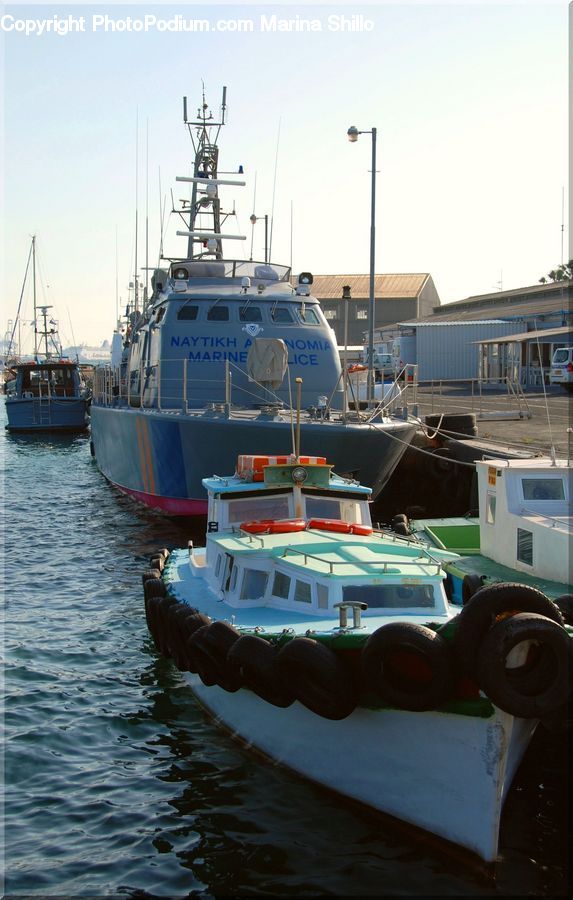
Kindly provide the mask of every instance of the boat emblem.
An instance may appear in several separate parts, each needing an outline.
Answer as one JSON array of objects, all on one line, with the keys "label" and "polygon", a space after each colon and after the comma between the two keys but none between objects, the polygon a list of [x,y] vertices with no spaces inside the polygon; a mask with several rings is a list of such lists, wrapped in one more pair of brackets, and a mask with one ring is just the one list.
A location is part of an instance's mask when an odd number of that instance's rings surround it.
[{"label": "boat emblem", "polygon": [[243,326],[242,330],[246,332],[250,337],[255,337],[265,329],[258,324],[254,323],[250,323]]}]

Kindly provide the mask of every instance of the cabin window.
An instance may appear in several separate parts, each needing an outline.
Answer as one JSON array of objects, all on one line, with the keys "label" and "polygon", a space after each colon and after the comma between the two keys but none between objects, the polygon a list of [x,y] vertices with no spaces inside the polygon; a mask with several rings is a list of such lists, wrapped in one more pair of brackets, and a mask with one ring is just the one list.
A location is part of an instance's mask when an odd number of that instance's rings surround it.
[{"label": "cabin window", "polygon": [[198,316],[198,311],[199,307],[196,305],[183,305],[179,310],[177,314],[177,320],[185,320],[187,321],[196,320]]},{"label": "cabin window", "polygon": [[319,583],[317,586],[317,593],[318,607],[321,609],[328,609],[328,593],[329,595],[328,587]]},{"label": "cabin window", "polygon": [[288,308],[284,307],[277,307],[271,312],[271,317],[274,322],[283,323],[292,323],[293,317],[291,312]]},{"label": "cabin window", "polygon": [[283,599],[288,599],[290,590],[291,578],[287,575],[281,572],[275,572],[272,591],[273,596]]},{"label": "cabin window", "polygon": [[434,586],[430,584],[361,585],[348,585],[343,587],[343,601],[362,601],[367,603],[369,609],[426,608],[434,607]]},{"label": "cabin window", "polygon": [[517,531],[517,560],[531,566],[533,565],[533,533],[527,530],[518,528]]},{"label": "cabin window", "polygon": [[227,306],[223,306],[216,304],[211,307],[208,311],[207,318],[208,321],[216,321],[220,322],[229,320],[229,309]]},{"label": "cabin window", "polygon": [[262,310],[258,307],[249,305],[245,307],[240,308],[240,313],[239,317],[242,322],[262,322]]},{"label": "cabin window", "polygon": [[522,485],[524,500],[564,500],[564,489],[563,480],[559,478],[522,478]]},{"label": "cabin window", "polygon": [[311,589],[311,584],[302,581],[296,580],[295,589],[294,600],[299,602],[310,603],[312,602]]},{"label": "cabin window", "polygon": [[238,571],[236,567],[233,567],[230,584],[229,590],[234,591],[236,585],[237,577],[237,571]]},{"label": "cabin window", "polygon": [[316,325],[319,324],[319,319],[315,310],[309,307],[305,307],[304,309],[301,307],[299,311],[300,318],[304,324]]},{"label": "cabin window", "polygon": [[245,600],[262,600],[265,594],[268,578],[268,573],[263,571],[251,569],[245,569],[240,599]]},{"label": "cabin window", "polygon": [[496,504],[496,495],[488,492],[486,502],[486,523],[492,525],[495,523]]},{"label": "cabin window", "polygon": [[160,307],[158,311],[157,312],[155,322],[156,324],[160,323],[165,313],[165,307]]},{"label": "cabin window", "polygon": [[220,555],[222,554],[218,554],[216,563],[215,568],[215,577],[218,577],[220,573],[222,556]]},{"label": "cabin window", "polygon": [[306,513],[308,517],[339,519],[347,522],[358,523],[362,523],[362,515],[360,504],[356,501],[352,499],[348,500],[318,496],[307,495],[305,495],[306,503]]},{"label": "cabin window", "polygon": [[228,518],[229,524],[238,524],[251,520],[285,518],[289,518],[289,509],[288,498],[285,494],[281,496],[254,497],[247,499],[242,499],[229,501],[228,508]]}]

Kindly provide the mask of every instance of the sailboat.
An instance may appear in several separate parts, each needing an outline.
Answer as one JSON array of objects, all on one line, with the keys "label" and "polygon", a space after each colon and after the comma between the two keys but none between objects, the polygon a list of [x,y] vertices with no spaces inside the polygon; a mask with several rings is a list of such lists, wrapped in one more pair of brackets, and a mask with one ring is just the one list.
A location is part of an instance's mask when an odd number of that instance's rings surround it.
[{"label": "sailboat", "polygon": [[[90,397],[78,364],[71,360],[63,357],[57,330],[57,323],[50,315],[51,305],[37,305],[36,282],[36,236],[33,235],[22,291],[23,295],[31,259],[32,271],[34,314],[34,358],[30,361],[20,361],[8,365],[12,377],[5,382],[6,397],[7,429],[11,431],[50,432],[79,431],[86,430],[88,423],[88,409]],[[11,355],[10,347],[7,356]]]},{"label": "sailboat", "polygon": [[213,115],[204,97],[195,117],[189,121],[184,97],[183,118],[192,140],[194,152],[192,175],[176,179],[190,186],[190,197],[173,211],[185,225],[176,235],[187,238],[187,253],[179,257],[161,257],[151,279],[152,295],[139,304],[137,271],[134,302],[129,306],[121,359],[116,367],[101,367],[95,372],[91,422],[92,452],[104,476],[121,491],[149,507],[173,515],[199,515],[207,513],[207,498],[201,481],[206,472],[227,472],[234,464],[238,452],[280,454],[294,438],[293,384],[301,397],[300,423],[305,447],[310,455],[328,455],[338,473],[361,480],[378,495],[412,440],[417,426],[389,413],[383,402],[363,413],[349,410],[336,338],[316,298],[311,295],[312,274],[304,271],[293,286],[290,267],[271,262],[266,247],[264,262],[226,257],[222,245],[247,239],[230,231],[225,224],[232,213],[225,211],[220,195],[228,188],[244,187],[242,166],[233,172],[220,172],[218,138],[226,117],[226,91],[224,87],[220,115]]}]

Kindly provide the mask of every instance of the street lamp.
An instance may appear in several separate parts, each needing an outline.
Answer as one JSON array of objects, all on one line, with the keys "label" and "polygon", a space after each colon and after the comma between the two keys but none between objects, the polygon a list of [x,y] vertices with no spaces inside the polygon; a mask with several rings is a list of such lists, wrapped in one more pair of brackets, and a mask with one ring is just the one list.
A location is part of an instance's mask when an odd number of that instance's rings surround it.
[{"label": "street lamp", "polygon": [[371,130],[359,131],[354,125],[348,128],[347,135],[350,142],[357,142],[359,134],[372,134],[372,169],[371,192],[371,217],[370,240],[370,272],[369,295],[369,322],[367,396],[368,406],[373,405],[374,395],[374,331],[375,309],[375,199],[376,177],[376,142],[377,130],[374,126]]},{"label": "street lamp", "polygon": [[254,212],[250,217],[250,221],[252,225],[251,252],[250,260],[252,261],[253,257],[253,247],[254,231],[254,227],[257,221],[264,219],[265,225],[265,263],[268,263],[268,215],[266,214],[262,217],[257,217]]}]

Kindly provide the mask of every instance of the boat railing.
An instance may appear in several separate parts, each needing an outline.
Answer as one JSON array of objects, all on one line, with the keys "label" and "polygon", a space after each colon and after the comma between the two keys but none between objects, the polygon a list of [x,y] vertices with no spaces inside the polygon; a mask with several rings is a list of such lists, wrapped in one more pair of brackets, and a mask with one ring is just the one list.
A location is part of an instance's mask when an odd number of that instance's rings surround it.
[{"label": "boat railing", "polygon": [[382,574],[395,574],[405,567],[419,567],[425,565],[436,567],[436,575],[442,570],[442,562],[434,558],[428,553],[424,552],[414,559],[410,560],[396,559],[395,557],[372,560],[361,560],[357,559],[343,560],[332,560],[296,547],[286,547],[282,554],[282,558],[286,558],[289,554],[302,555],[305,566],[310,559],[328,566],[329,574],[334,574],[334,568],[338,566],[354,566],[378,571],[382,565]]},{"label": "boat railing", "polygon": [[[414,394],[414,387],[407,386],[406,399],[410,404],[416,404],[424,414],[449,413],[474,413],[478,421],[532,418],[532,414],[521,383],[510,376],[446,379],[418,379]],[[501,406],[501,397],[505,398],[505,404]]]},{"label": "boat railing", "polygon": [[570,519],[569,515],[567,514],[563,517],[547,514],[537,509],[533,509],[526,507],[520,507],[520,513],[537,517],[545,520],[548,522],[552,523],[550,527],[555,527],[557,526],[562,527],[568,530],[573,530],[573,523]]}]

